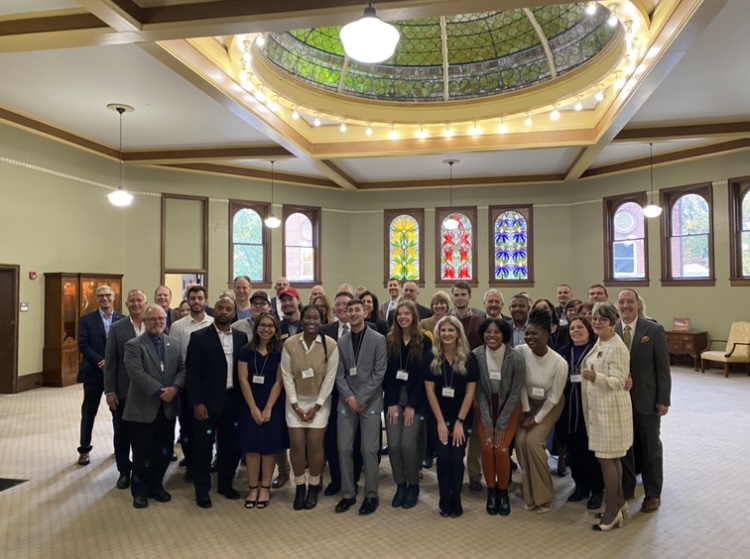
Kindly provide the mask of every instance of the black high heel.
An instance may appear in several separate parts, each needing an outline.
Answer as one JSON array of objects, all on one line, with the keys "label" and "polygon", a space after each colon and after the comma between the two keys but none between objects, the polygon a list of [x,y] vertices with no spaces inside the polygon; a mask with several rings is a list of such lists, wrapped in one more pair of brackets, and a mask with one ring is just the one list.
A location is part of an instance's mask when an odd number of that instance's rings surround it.
[{"label": "black high heel", "polygon": [[269,498],[268,500],[259,500],[255,503],[258,509],[263,509],[269,506],[270,500],[270,491],[271,487],[269,486],[263,486],[261,483],[261,489],[263,489],[268,490]]},{"label": "black high heel", "polygon": [[[257,501],[257,492],[256,495],[256,499],[254,500],[249,499],[249,498],[245,500],[244,504],[244,508],[248,509],[252,509],[256,507]],[[258,487],[256,484],[256,486],[249,486],[250,491],[255,490],[257,491]]]}]

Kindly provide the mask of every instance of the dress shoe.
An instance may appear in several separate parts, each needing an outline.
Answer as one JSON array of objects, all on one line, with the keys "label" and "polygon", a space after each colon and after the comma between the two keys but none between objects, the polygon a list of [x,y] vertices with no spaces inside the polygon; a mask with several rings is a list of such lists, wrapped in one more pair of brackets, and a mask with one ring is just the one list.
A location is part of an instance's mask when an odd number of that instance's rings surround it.
[{"label": "dress shoe", "polygon": [[149,497],[160,503],[165,503],[171,501],[172,495],[162,488],[161,488],[150,492]]},{"label": "dress shoe", "polygon": [[481,478],[477,477],[470,477],[469,484],[469,490],[472,492],[481,492],[483,488],[481,481]]},{"label": "dress shoe", "polygon": [[642,504],[641,512],[648,513],[656,512],[660,506],[660,498],[656,497],[652,497],[646,496]]},{"label": "dress shoe", "polygon": [[186,458],[182,458],[184,459],[180,460],[178,466],[181,467],[185,467],[187,466],[187,462]]},{"label": "dress shoe", "polygon": [[458,501],[453,502],[451,506],[451,510],[450,515],[451,518],[457,518],[463,515],[463,510],[460,500],[456,500]]},{"label": "dress shoe", "polygon": [[433,458],[431,457],[425,457],[422,462],[421,464],[422,468],[428,469],[432,467],[433,463]]},{"label": "dress shoe", "polygon": [[129,488],[131,483],[130,473],[121,473],[116,483],[116,488],[122,490]]},{"label": "dress shoe", "polygon": [[206,496],[204,497],[197,497],[196,502],[197,506],[204,509],[208,509],[212,507],[212,503],[210,497]]},{"label": "dress shoe", "polygon": [[148,507],[148,500],[146,497],[138,496],[137,497],[133,497],[133,507],[137,509],[140,509]]},{"label": "dress shoe", "polygon": [[297,484],[296,489],[295,498],[293,504],[293,510],[302,510],[305,508],[306,498],[306,492],[307,488],[305,484]]},{"label": "dress shoe", "polygon": [[193,479],[192,473],[188,470],[189,471],[186,471],[183,477],[183,481],[186,483],[193,483],[194,480]]},{"label": "dress shoe", "polygon": [[324,492],[325,497],[326,496],[333,496],[340,492],[340,485],[332,483],[329,483]]},{"label": "dress shoe", "polygon": [[307,495],[305,499],[304,508],[307,510],[312,510],[317,506],[318,496],[322,488],[322,484],[317,485],[310,485],[307,491]]},{"label": "dress shoe", "polygon": [[492,488],[488,487],[487,492],[486,512],[490,515],[497,515],[499,511],[498,508],[498,498],[497,494],[498,490],[496,488]]},{"label": "dress shoe", "polygon": [[552,503],[548,502],[537,507],[536,510],[536,514],[541,515],[548,514],[552,509]]},{"label": "dress shoe", "polygon": [[596,492],[592,492],[591,496],[587,502],[587,510],[595,510],[601,508],[604,496],[603,492],[599,492],[595,491]]},{"label": "dress shoe", "polygon": [[402,507],[405,501],[407,492],[407,483],[397,484],[397,490],[393,498],[392,503],[392,508],[398,508]]},{"label": "dress shoe", "polygon": [[592,526],[592,530],[597,531],[603,531],[603,532],[612,530],[615,527],[623,527],[624,523],[623,517],[621,512],[619,512],[614,519],[610,524],[605,524],[601,522]]},{"label": "dress shoe", "polygon": [[507,516],[511,514],[511,509],[509,497],[507,489],[498,489],[498,514],[501,516]]},{"label": "dress shoe", "polygon": [[402,506],[403,509],[409,509],[413,508],[417,505],[420,492],[420,488],[418,484],[414,485],[409,485],[407,489],[407,493],[404,502]]},{"label": "dress shoe", "polygon": [[[627,502],[626,501],[620,509],[620,513],[622,513],[624,519],[627,514],[629,513],[629,506]],[[595,513],[594,516],[595,518],[602,519],[604,516],[604,512],[599,512],[601,513]]]},{"label": "dress shoe", "polygon": [[231,487],[227,487],[229,488],[218,489],[217,492],[229,500],[238,500],[241,494]]},{"label": "dress shoe", "polygon": [[590,490],[585,490],[578,486],[576,486],[572,494],[568,497],[567,502],[579,502],[586,499],[590,496]]},{"label": "dress shoe", "polygon": [[79,457],[77,461],[77,465],[83,466],[91,464],[90,463],[90,457],[88,452],[81,452],[83,453],[79,453]]},{"label": "dress shoe", "polygon": [[287,474],[280,473],[273,482],[272,485],[273,488],[276,489],[282,488],[289,480],[289,475]]},{"label": "dress shoe", "polygon": [[387,456],[389,453],[389,447],[388,445],[384,445],[381,449],[381,456]]},{"label": "dress shoe", "polygon": [[368,497],[364,499],[364,500],[359,510],[359,515],[368,515],[373,513],[377,510],[379,503],[378,498]]},{"label": "dress shoe", "polygon": [[635,496],[633,491],[629,491],[625,490],[623,492],[624,498],[626,501],[630,501],[635,499]]},{"label": "dress shoe", "polygon": [[173,450],[170,460],[170,462],[173,462],[178,461],[178,457],[176,453]]},{"label": "dress shoe", "polygon": [[342,498],[336,506],[334,511],[337,513],[343,513],[349,510],[356,502],[356,498]]}]

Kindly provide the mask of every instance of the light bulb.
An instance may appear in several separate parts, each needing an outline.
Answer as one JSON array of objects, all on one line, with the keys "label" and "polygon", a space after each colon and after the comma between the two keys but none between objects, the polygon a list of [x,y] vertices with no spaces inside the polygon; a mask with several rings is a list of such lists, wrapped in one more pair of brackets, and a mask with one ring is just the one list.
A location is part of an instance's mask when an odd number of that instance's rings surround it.
[{"label": "light bulb", "polygon": [[280,105],[278,101],[278,98],[274,98],[270,101],[269,105],[269,109],[274,112],[278,112],[280,109]]},{"label": "light bulb", "polygon": [[453,217],[451,216],[443,222],[443,227],[447,230],[454,230],[458,228],[459,226],[459,221]]},{"label": "light bulb", "polygon": [[620,89],[625,85],[625,80],[618,72],[614,85],[615,88]]},{"label": "light bulb", "polygon": [[531,113],[528,113],[525,122],[525,126],[527,127],[531,127],[533,123],[532,116],[531,118]]},{"label": "light bulb", "polygon": [[265,45],[266,41],[264,36],[262,35],[258,35],[256,39],[256,43],[259,47],[263,47]]},{"label": "light bulb", "polygon": [[313,124],[316,127],[320,127],[321,125],[321,121],[318,115],[316,114]]},{"label": "light bulb", "polygon": [[500,134],[504,134],[507,133],[507,125],[505,124],[503,119],[502,118],[498,127],[498,131]]},{"label": "light bulb", "polygon": [[270,228],[278,228],[281,224],[281,220],[274,215],[272,214],[264,220],[265,225]]},{"label": "light bulb", "polygon": [[243,54],[243,62],[246,64],[250,64],[250,63],[252,60],[252,56],[251,52],[247,51],[246,50]]},{"label": "light bulb", "polygon": [[239,75],[240,81],[244,84],[242,85],[249,86],[248,82],[247,84],[249,76],[247,70],[242,70]]},{"label": "light bulb", "polygon": [[662,208],[654,203],[651,203],[641,209],[644,216],[648,218],[652,218],[659,217],[662,212]]},{"label": "light bulb", "polygon": [[603,89],[600,87],[595,96],[596,101],[600,102],[604,100],[605,99],[605,95]]},{"label": "light bulb", "polygon": [[454,130],[448,124],[445,129],[443,133],[443,137],[449,138],[453,137],[455,134]]},{"label": "light bulb", "polygon": [[589,15],[593,15],[597,12],[598,4],[595,2],[589,2],[589,3],[586,8],[586,13]]},{"label": "light bulb", "polygon": [[295,107],[293,112],[292,115],[293,120],[298,120],[300,119],[300,115],[297,108]]},{"label": "light bulb", "polygon": [[583,105],[580,99],[578,99],[578,100],[574,107],[575,111],[579,112],[583,110]]},{"label": "light bulb", "polygon": [[478,136],[482,134],[482,129],[478,126],[476,122],[475,122],[469,131],[469,135],[474,136]]},{"label": "light bulb", "polygon": [[610,27],[614,27],[619,23],[619,19],[618,19],[615,11],[612,11],[612,12],[607,21],[607,23]]},{"label": "light bulb", "polygon": [[254,95],[259,102],[263,102],[266,100],[266,96],[262,89],[257,89]]},{"label": "light bulb", "polygon": [[392,125],[392,126],[388,134],[388,138],[392,140],[398,140],[399,137],[397,132],[395,130],[395,125]]},{"label": "light bulb", "polygon": [[561,114],[557,107],[555,107],[555,108],[550,114],[550,116],[551,120],[556,121],[560,120]]},{"label": "light bulb", "polygon": [[370,124],[368,124],[366,129],[365,132],[366,136],[370,137],[371,136],[373,135],[373,131]]},{"label": "light bulb", "polygon": [[339,128],[342,133],[344,133],[347,131],[347,127],[345,122],[343,120]]},{"label": "light bulb", "polygon": [[416,136],[419,139],[424,139],[428,137],[429,135],[427,131],[425,130],[423,126],[420,126],[419,130],[417,131]]},{"label": "light bulb", "polygon": [[111,192],[107,195],[109,200],[111,204],[119,207],[123,207],[128,206],[132,203],[133,195],[120,187],[119,188]]}]

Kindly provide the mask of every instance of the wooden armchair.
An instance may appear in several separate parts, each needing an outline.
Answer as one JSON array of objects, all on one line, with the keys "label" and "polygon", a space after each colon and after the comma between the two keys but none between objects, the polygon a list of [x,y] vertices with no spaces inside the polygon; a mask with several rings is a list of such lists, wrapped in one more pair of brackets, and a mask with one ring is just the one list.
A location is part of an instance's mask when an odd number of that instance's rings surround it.
[{"label": "wooden armchair", "polygon": [[725,342],[726,344],[724,352],[718,351],[706,351],[701,353],[701,372],[705,373],[705,362],[719,362],[724,363],[724,374],[725,378],[729,376],[730,368],[732,363],[745,363],[748,370],[748,376],[750,376],[750,322],[734,322],[731,327],[728,340],[712,340],[711,345],[715,342]]}]

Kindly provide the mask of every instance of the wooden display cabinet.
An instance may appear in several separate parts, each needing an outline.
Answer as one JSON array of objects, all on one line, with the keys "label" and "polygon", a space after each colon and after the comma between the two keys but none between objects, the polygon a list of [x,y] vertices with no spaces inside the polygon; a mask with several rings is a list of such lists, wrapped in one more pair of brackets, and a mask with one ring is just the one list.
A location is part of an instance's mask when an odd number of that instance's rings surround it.
[{"label": "wooden display cabinet", "polygon": [[87,274],[65,273],[45,273],[45,316],[43,362],[43,386],[63,387],[76,383],[80,356],[78,349],[78,325],[80,317],[98,309],[95,293],[99,287],[108,286],[115,292],[114,307],[120,313],[122,306],[122,274]]},{"label": "wooden display cabinet", "polygon": [[698,372],[698,366],[700,353],[706,350],[708,346],[708,336],[707,332],[666,331],[669,352],[671,357],[676,356],[687,355],[692,357],[694,361],[694,370]]}]

